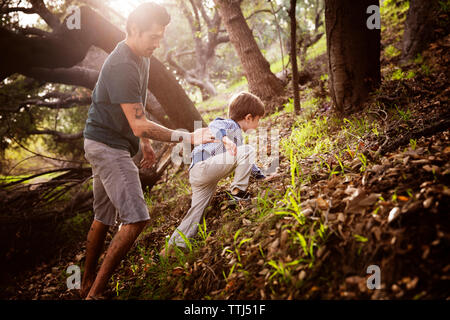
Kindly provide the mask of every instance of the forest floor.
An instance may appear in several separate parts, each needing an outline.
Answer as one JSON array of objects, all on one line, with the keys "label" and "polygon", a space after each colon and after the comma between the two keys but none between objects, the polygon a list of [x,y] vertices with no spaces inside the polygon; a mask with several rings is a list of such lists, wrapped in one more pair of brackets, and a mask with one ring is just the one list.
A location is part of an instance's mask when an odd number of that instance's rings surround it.
[{"label": "forest floor", "polygon": [[[190,242],[188,250],[168,259],[157,254],[165,246],[165,237],[171,235],[189,208],[191,198],[187,167],[171,167],[146,197],[152,221],[140,236],[109,282],[106,296],[110,299],[450,299],[450,226],[448,217],[450,205],[450,112],[448,106],[450,88],[448,79],[450,62],[449,39],[448,35],[432,45],[413,62],[400,65],[393,38],[385,41],[382,62],[383,85],[371,98],[363,111],[348,118],[340,118],[332,113],[329,100],[324,94],[325,81],[318,81],[302,89],[302,114],[295,116],[290,102],[262,120],[261,127],[278,130],[280,159],[277,175],[270,181],[258,182],[252,181],[249,190],[254,196],[250,202],[233,207],[228,204],[227,188],[231,181],[231,177],[221,181],[196,238]],[[8,299],[79,299],[78,291],[66,289],[67,267],[72,264],[83,266],[85,246],[83,241],[77,250],[49,261],[26,273],[15,277],[2,294]],[[369,289],[367,284],[371,282],[374,266],[380,270],[380,289]],[[113,229],[107,236],[107,245],[113,236]]]}]

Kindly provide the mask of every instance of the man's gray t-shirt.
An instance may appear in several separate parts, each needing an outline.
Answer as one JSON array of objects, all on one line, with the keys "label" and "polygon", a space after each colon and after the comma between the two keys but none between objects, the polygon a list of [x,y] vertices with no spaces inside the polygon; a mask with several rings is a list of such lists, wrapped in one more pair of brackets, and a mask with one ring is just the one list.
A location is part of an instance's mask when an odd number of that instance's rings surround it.
[{"label": "man's gray t-shirt", "polygon": [[122,103],[141,103],[145,106],[149,70],[150,62],[149,58],[139,57],[133,53],[126,43],[122,40],[116,47],[106,60],[102,68],[92,95],[92,103],[88,113],[88,117],[85,128],[83,133],[85,138],[103,143],[113,148],[127,150],[129,151],[131,156],[135,155],[139,148],[139,138],[134,135],[127,119],[120,105]]}]

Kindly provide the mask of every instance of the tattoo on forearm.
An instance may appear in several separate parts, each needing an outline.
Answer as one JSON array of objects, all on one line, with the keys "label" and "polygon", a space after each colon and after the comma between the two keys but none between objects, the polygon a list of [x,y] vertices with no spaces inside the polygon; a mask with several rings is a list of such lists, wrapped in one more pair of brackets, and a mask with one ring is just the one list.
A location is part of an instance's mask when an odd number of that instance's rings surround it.
[{"label": "tattoo on forearm", "polygon": [[178,131],[174,131],[158,125],[156,125],[147,129],[142,133],[141,137],[164,142],[178,142],[185,141],[190,142],[190,134],[186,132]]},{"label": "tattoo on forearm", "polygon": [[156,126],[146,130],[142,133],[142,137],[145,138],[161,141],[166,142],[171,142],[172,140],[171,139],[172,131],[168,129]]},{"label": "tattoo on forearm", "polygon": [[135,108],[135,118],[138,119],[143,119],[141,118],[145,117],[144,111],[143,111],[142,107],[138,105],[138,106],[133,107]]}]

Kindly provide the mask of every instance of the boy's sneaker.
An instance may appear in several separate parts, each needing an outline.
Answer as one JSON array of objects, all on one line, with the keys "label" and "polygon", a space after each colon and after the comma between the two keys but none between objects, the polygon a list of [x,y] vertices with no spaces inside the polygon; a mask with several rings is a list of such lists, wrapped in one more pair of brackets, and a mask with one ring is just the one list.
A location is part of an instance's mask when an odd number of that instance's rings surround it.
[{"label": "boy's sneaker", "polygon": [[266,178],[267,177],[263,174],[259,174],[252,176],[253,179],[259,181],[260,181]]},{"label": "boy's sneaker", "polygon": [[236,204],[239,202],[243,201],[247,201],[251,200],[251,195],[250,193],[246,191],[238,190],[238,192],[236,194],[230,193],[230,197],[233,199],[229,201],[229,204]]}]

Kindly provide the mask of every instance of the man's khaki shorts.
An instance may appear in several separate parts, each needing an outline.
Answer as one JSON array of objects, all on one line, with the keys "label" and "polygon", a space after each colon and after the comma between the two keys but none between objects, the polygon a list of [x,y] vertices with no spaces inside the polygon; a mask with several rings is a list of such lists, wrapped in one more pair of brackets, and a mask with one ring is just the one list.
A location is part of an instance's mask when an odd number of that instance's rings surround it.
[{"label": "man's khaki shorts", "polygon": [[110,147],[102,143],[85,138],[84,143],[85,156],[92,166],[93,176],[93,188],[94,200],[93,204],[94,214],[94,219],[106,225],[112,226],[115,225],[117,220],[123,224],[129,224],[148,220],[150,219],[147,206],[144,198],[139,175],[139,171],[132,159],[128,151]]}]

